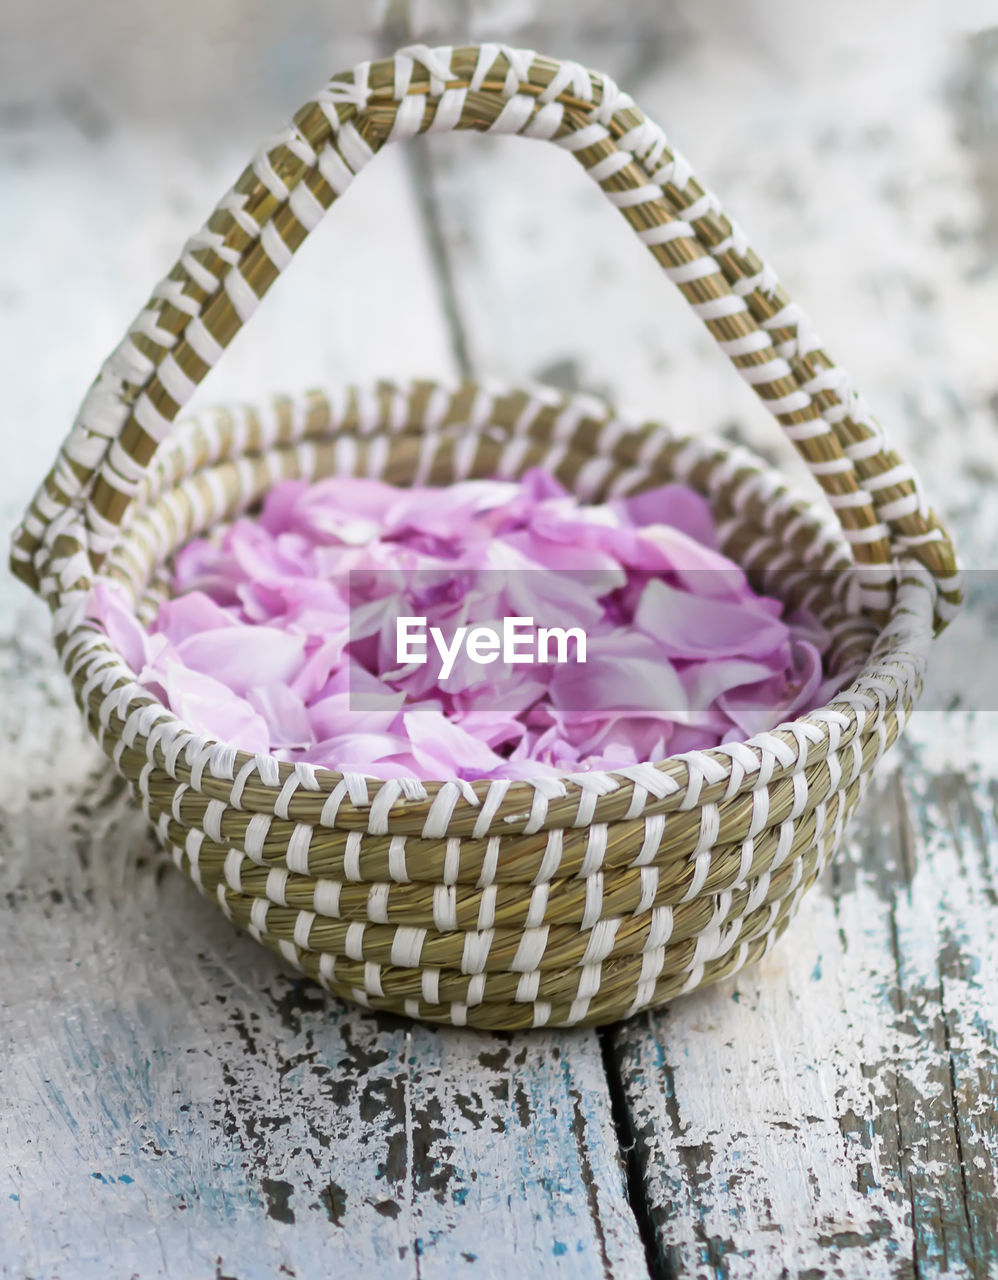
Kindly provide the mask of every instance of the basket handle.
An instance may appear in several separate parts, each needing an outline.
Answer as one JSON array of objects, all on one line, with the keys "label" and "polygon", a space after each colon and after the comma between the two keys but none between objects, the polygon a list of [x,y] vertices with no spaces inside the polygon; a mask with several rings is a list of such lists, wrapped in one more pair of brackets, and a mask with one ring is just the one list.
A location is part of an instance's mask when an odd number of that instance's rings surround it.
[{"label": "basket handle", "polygon": [[960,578],[951,541],[926,502],[916,475],[893,451],[849,379],[825,354],[801,310],[656,125],[607,76],[525,51],[489,44],[456,49],[416,46],[338,75],[262,148],[184,251],[100,371],[55,462],[14,535],[10,561],[15,573],[38,590],[39,564],[64,524],[81,525],[88,555],[96,569],[110,548],[144,471],[177,415],[322,215],[383,145],[419,134],[467,129],[550,140],[571,152],[621,212],[745,379],[784,428],[827,495],[860,567],[864,607],[878,614],[890,605],[897,559],[916,557],[937,581],[935,629],[945,626],[960,603]]}]

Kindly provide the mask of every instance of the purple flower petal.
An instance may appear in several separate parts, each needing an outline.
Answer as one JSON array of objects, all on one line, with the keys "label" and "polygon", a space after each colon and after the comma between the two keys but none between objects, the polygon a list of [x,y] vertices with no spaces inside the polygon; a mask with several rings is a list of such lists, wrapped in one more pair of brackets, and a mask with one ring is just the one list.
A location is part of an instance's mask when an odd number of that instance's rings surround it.
[{"label": "purple flower petal", "polygon": [[785,623],[752,606],[752,598],[736,603],[700,596],[673,588],[658,578],[647,583],[635,613],[634,624],[657,641],[663,652],[671,657],[698,660],[739,657],[764,658],[787,644],[790,634]]},{"label": "purple flower petal", "polygon": [[106,633],[111,644],[121,655],[125,662],[134,672],[139,673],[149,659],[152,650],[162,648],[162,642],[156,643],[141,626],[125,600],[122,590],[106,582],[99,582],[90,594],[87,607],[87,615],[100,623]]},{"label": "purple flower petal", "polygon": [[271,684],[250,688],[246,694],[246,702],[262,716],[269,728],[271,746],[276,747],[307,747],[314,743],[316,738],[306,706],[300,697],[285,684]]},{"label": "purple flower petal", "polygon": [[704,548],[716,549],[716,531],[707,499],[686,486],[678,484],[668,484],[610,503],[611,508],[619,512],[626,523],[635,528],[646,526],[666,526],[681,532]]},{"label": "purple flower petal", "polygon": [[252,752],[265,752],[269,750],[271,739],[268,723],[246,700],[238,696],[221,681],[191,669],[178,661],[168,661],[166,665],[164,685],[171,709],[194,731]]},{"label": "purple flower petal", "polygon": [[[754,594],[743,571],[720,553],[708,501],[678,483],[593,506],[583,506],[549,472],[534,468],[517,481],[464,481],[443,489],[398,489],[377,480],[336,475],[312,485],[285,481],[269,491],[258,520],[242,518],[212,539],[195,540],[174,558],[176,598],[162,606],[151,636],[142,631],[120,593],[102,583],[91,597],[90,610],[142,682],[199,731],[253,750],[384,778],[519,778],[630,764],[742,738],[824,702],[842,682],[823,674],[821,656],[830,639],[810,615],[784,617],[780,601]],[[588,639],[586,663],[478,664],[461,648],[445,681],[433,645],[424,664],[400,665],[396,652],[396,618],[422,615],[452,640],[458,627],[501,626],[503,617],[533,617],[535,626],[580,627]]]},{"label": "purple flower petal", "polygon": [[207,631],[224,630],[241,627],[231,611],[220,606],[208,595],[201,591],[192,591],[167,601],[160,607],[156,623],[157,631],[166,637],[172,645],[176,646],[191,637],[196,637]]},{"label": "purple flower petal", "polygon": [[496,767],[499,757],[484,743],[458,725],[448,720],[439,712],[420,711],[403,713],[403,723],[411,745],[412,755],[420,766],[426,770],[425,777],[461,777],[461,770],[481,771],[485,772]]},{"label": "purple flower petal", "polygon": [[176,646],[177,656],[192,670],[210,675],[225,683],[237,694],[242,694],[255,685],[287,683],[300,671],[304,655],[304,637],[272,627],[235,625],[189,635]]}]

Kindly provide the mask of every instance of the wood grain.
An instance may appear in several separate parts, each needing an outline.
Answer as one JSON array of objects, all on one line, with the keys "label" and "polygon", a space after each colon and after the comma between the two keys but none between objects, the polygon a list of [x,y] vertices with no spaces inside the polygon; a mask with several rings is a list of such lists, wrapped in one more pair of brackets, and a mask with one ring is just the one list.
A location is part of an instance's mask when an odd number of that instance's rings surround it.
[{"label": "wood grain", "polygon": [[[994,771],[998,758],[993,648],[994,588],[984,571],[976,577],[972,616],[955,626],[925,704],[861,810],[843,855],[807,900],[785,939],[757,969],[611,1031],[605,1044],[610,1080],[623,1099],[632,1148],[629,1162],[654,1273],[666,1276],[988,1276],[997,1269],[994,1093],[996,1012]],[[921,466],[932,496],[954,519],[966,564],[992,565],[998,545],[986,486],[994,474],[993,362],[967,318],[995,314],[993,279],[970,268],[986,260],[989,220],[980,170],[998,162],[998,148],[983,115],[996,68],[978,36],[941,24],[927,40],[928,6],[917,6],[905,44],[905,75],[886,71],[890,23],[847,4],[819,32],[804,32],[786,6],[758,5],[738,33],[757,57],[744,57],[733,29],[694,32],[681,58],[609,69],[678,142],[764,246],[906,454]],[[471,367],[603,391],[640,412],[745,440],[798,475],[790,451],[636,244],[573,167],[519,140],[442,139],[431,147],[431,179]],[[968,141],[966,151],[952,147],[955,121]]]},{"label": "wood grain", "polygon": [[[983,1277],[996,1274],[998,912],[996,798],[998,706],[989,677],[993,597],[982,575],[975,615],[952,628],[945,674],[921,713],[859,813],[846,849],[779,946],[756,970],[608,1032],[497,1036],[424,1028],[327,1001],[230,928],[158,855],[80,724],[48,647],[41,608],[0,575],[0,1091],[0,1274],[13,1277],[363,1275],[621,1276]],[[820,13],[778,0],[681,7],[634,5],[631,26],[524,0],[437,0],[423,7],[419,37],[464,27],[603,66],[666,126],[771,255],[952,520],[966,564],[984,571],[998,553],[994,499],[996,137],[991,109],[998,74],[987,2],[944,11],[917,0],[900,28],[889,10],[849,0]],[[744,439],[794,469],[791,452],[637,245],[568,158],[524,142],[461,138],[377,159],[208,382],[207,400],[378,374],[500,374],[607,391],[636,411]],[[58,443],[90,376],[164,265],[271,122],[276,98],[301,96],[291,61],[239,113],[217,100],[218,119],[245,132],[222,148],[199,126],[212,89],[202,74],[175,127],[149,129],[163,104],[153,91],[137,122],[121,111],[138,73],[113,77],[55,111],[8,112],[0,129],[4,312],[20,346],[5,372],[5,467],[0,476],[0,522],[9,528]],[[393,280],[393,304],[385,308],[377,280]],[[53,760],[65,784],[44,780]]]},{"label": "wood grain", "polygon": [[[256,944],[240,936],[156,851],[121,786],[84,733],[48,641],[44,612],[4,571],[0,576],[0,1037],[0,1170],[0,1274],[13,1277],[358,1275],[507,1277],[518,1268],[575,1277],[647,1275],[643,1246],[629,1205],[599,1041],[592,1032],[497,1037],[423,1027],[349,1008],[290,975]],[[160,138],[154,164],[145,137],[124,127],[95,143],[65,122],[48,121],[45,155],[23,163],[20,140],[0,134],[8,193],[0,220],[15,247],[7,277],[24,356],[12,365],[11,399],[20,444],[0,478],[0,519],[9,529],[71,418],[72,408],[119,328],[235,165],[228,151],[192,157]],[[340,381],[381,372],[455,374],[453,349],[405,160],[399,153],[383,158],[338,210],[206,389],[209,399],[247,398],[277,386]],[[25,224],[24,210],[49,204],[57,192],[75,219]],[[400,283],[399,301],[388,313],[366,285],[387,271]],[[42,377],[35,354],[43,345],[53,352]]]},{"label": "wood grain", "polygon": [[[4,904],[1,980],[4,1015],[2,1144],[6,1187],[0,1206],[4,1264],[9,1275],[102,1275],[111,1259],[124,1276],[236,1275],[312,1274],[323,1257],[347,1274],[450,1275],[473,1266],[475,1275],[507,1276],[515,1257],[544,1261],[555,1272],[600,1277],[644,1259],[625,1198],[598,1044],[586,1033],[512,1037],[448,1033],[351,1009],[285,973],[252,941],[242,938],[156,853],[123,789],[72,726],[72,708],[36,699],[18,709],[36,725],[47,716],[50,730],[16,746],[65,753],[71,784],[56,794],[40,784],[17,811],[3,814]],[[504,1228],[483,1239],[482,1222],[500,1215]]]}]

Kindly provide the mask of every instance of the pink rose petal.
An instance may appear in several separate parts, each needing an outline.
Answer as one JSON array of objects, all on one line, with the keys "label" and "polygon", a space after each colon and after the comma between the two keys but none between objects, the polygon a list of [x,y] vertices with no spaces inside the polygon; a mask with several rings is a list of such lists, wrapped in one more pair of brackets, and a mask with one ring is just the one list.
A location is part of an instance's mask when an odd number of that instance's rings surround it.
[{"label": "pink rose petal", "polygon": [[[174,558],[176,597],[162,606],[151,634],[140,627],[118,588],[101,582],[87,608],[142,683],[198,732],[256,751],[382,778],[521,778],[616,767],[742,739],[824,703],[842,682],[823,671],[821,656],[830,638],[809,614],[784,616],[779,600],[754,594],[743,571],[722,554],[705,498],[676,483],[592,506],[581,505],[550,472],[533,468],[519,481],[464,481],[443,489],[397,489],[381,481],[345,476],[279,483],[268,493],[258,519],[242,518],[212,537],[193,541]],[[432,646],[426,663],[399,664],[396,652],[396,618],[419,615],[451,637],[458,626],[501,626],[504,616],[533,617],[536,626],[580,627],[587,637],[587,663],[479,664],[460,651],[447,681]]]},{"label": "pink rose petal", "polygon": [[239,695],[254,685],[273,684],[290,681],[300,670],[304,656],[304,637],[269,626],[240,626],[236,625],[190,635],[175,646],[177,655],[190,669],[210,675],[225,683]]}]

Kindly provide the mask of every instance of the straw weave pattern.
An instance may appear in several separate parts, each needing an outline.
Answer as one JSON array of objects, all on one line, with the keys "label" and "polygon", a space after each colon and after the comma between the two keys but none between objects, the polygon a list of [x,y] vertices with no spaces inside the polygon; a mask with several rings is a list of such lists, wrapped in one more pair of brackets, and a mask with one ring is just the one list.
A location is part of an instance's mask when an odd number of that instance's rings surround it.
[{"label": "straw weave pattern", "polygon": [[[368,1005],[462,1026],[511,1027],[609,1022],[736,971],[771,947],[837,846],[878,760],[898,737],[917,698],[932,638],[959,606],[960,578],[952,547],[910,468],[899,459],[848,378],[825,354],[804,315],[660,130],[605,76],[519,50],[488,45],[454,50],[417,47],[335,77],[254,160],[183,252],[104,366],[13,541],[12,566],[51,606],[56,645],[90,730],[129,783],[173,860],[234,922],[335,993]],[[544,465],[583,499],[597,501],[679,479],[708,497],[726,550],[763,590],[776,572],[780,596],[813,609],[834,637],[827,661],[844,688],[828,707],[744,742],[631,767],[519,782],[385,781],[252,755],[194,733],[141,686],[84,606],[100,577],[119,583],[147,621],[169,588],[171,556],[188,541],[252,509],[278,479],[355,473],[406,485],[519,474]],[[384,383],[216,411],[174,426],[174,419],[323,213],[384,143],[457,128],[546,138],[571,151],[618,208],[800,450],[838,518],[795,495],[743,450],[625,419],[594,398],[484,384]]]}]

